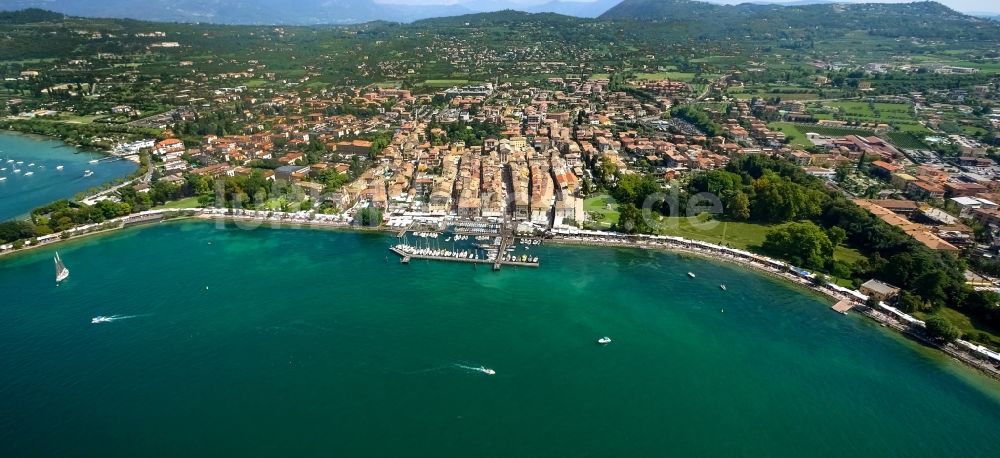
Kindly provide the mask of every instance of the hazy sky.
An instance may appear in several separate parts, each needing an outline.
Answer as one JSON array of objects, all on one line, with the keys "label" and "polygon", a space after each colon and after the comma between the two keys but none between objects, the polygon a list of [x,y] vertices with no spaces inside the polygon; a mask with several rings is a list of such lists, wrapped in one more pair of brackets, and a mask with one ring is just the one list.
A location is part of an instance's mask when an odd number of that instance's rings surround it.
[{"label": "hazy sky", "polygon": [[[980,12],[987,11],[1000,12],[1000,1],[994,0],[936,0],[939,2],[959,11],[969,11]],[[496,3],[490,0],[375,0],[380,3],[407,4],[446,4],[459,3],[485,5]],[[837,0],[846,3],[863,3],[868,2],[903,3],[911,0]],[[529,5],[545,3],[550,0],[511,0],[515,3],[520,3]],[[716,3],[728,3],[733,4],[745,2],[749,0],[707,0]],[[592,0],[561,0],[564,1],[594,1]]]}]

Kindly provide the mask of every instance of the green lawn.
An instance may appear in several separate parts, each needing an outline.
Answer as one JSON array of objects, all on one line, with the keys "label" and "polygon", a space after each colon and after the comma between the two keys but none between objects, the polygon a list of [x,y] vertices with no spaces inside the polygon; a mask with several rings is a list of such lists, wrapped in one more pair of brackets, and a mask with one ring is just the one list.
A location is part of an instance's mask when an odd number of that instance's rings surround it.
[{"label": "green lawn", "polygon": [[156,209],[167,209],[190,208],[196,208],[200,207],[198,200],[198,197],[189,197],[178,200],[171,201],[159,206],[153,208]]},{"label": "green lawn", "polygon": [[245,85],[249,88],[259,88],[264,86],[268,84],[268,80],[258,79],[253,79],[245,82],[244,85]]},{"label": "green lawn", "polygon": [[78,115],[71,113],[59,113],[59,121],[68,123],[81,124],[89,124],[93,122],[93,121],[102,117],[102,115]]},{"label": "green lawn", "polygon": [[459,85],[464,85],[470,83],[470,81],[466,79],[436,79],[432,80],[425,80],[423,84],[427,87],[446,88]]},{"label": "green lawn", "polygon": [[617,210],[617,205],[609,194],[599,194],[585,199],[584,206],[585,212],[593,216],[589,219],[596,224],[606,227],[609,227],[618,221],[619,217],[619,213]]},{"label": "green lawn", "polygon": [[[963,339],[979,342],[995,350],[1000,350],[1000,330],[994,329],[974,320],[957,310],[948,307],[944,307],[934,313],[945,318],[961,330],[963,335]],[[923,321],[932,315],[919,312],[912,314]]]},{"label": "green lawn", "polygon": [[702,217],[664,217],[659,221],[658,232],[663,235],[668,235],[726,245],[741,249],[745,249],[756,246],[760,246],[770,226],[760,224],[736,222],[726,222],[715,220],[708,220]]},{"label": "green lawn", "polygon": [[[761,246],[767,233],[773,226],[755,223],[719,221],[700,217],[665,217],[660,220],[659,234],[683,237],[690,239],[731,246],[735,248],[752,250]],[[834,253],[834,259],[851,264],[865,258],[863,254],[852,248],[837,246]]]}]

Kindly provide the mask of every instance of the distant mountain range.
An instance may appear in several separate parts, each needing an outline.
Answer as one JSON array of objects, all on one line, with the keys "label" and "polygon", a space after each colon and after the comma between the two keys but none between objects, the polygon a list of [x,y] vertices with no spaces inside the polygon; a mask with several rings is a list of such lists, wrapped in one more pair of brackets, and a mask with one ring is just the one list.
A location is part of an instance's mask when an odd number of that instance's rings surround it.
[{"label": "distant mountain range", "polygon": [[926,2],[907,4],[836,4],[826,0],[754,0],[736,5],[703,2],[686,0],[495,0],[484,4],[481,0],[440,0],[443,4],[392,4],[408,0],[0,0],[0,10],[16,10],[38,8],[74,16],[91,17],[124,18],[172,22],[201,22],[227,24],[283,24],[287,25],[360,23],[379,20],[401,22],[411,22],[426,18],[445,17],[503,10],[512,10],[534,13],[548,12],[584,18],[623,19],[646,21],[706,21],[713,22],[755,19],[789,22],[782,12],[796,11],[795,17],[830,14],[836,17],[846,11],[863,11],[870,18],[882,19],[878,14],[886,13],[900,15],[929,15],[940,14],[951,17],[961,15],[938,3]]},{"label": "distant mountain range", "polygon": [[486,3],[474,0],[451,2],[444,0],[438,5],[393,4],[391,0],[0,0],[0,10],[17,10],[29,8],[38,8],[75,16],[92,17],[125,18],[174,22],[206,22],[226,24],[341,24],[366,22],[380,20],[402,22],[410,22],[421,19],[509,9],[535,13],[549,12],[578,17],[597,17],[621,0],[572,1],[566,0],[497,0]]},{"label": "distant mountain range", "polygon": [[754,20],[765,20],[779,27],[784,23],[791,25],[805,21],[827,22],[832,21],[867,21],[873,27],[890,19],[895,20],[924,21],[924,26],[932,26],[930,21],[951,19],[970,18],[937,2],[927,1],[908,3],[850,3],[800,2],[796,4],[758,3],[743,3],[735,5],[728,5],[688,0],[624,0],[598,17],[602,19],[623,19],[647,21],[695,21],[709,19],[718,22]]}]

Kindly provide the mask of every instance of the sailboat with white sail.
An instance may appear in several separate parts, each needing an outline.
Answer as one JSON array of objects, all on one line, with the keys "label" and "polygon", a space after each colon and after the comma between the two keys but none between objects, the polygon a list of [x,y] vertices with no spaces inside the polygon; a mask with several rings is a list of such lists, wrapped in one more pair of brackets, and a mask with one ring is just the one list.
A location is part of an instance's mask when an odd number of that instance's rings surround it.
[{"label": "sailboat with white sail", "polygon": [[57,284],[68,278],[69,274],[69,270],[66,268],[59,255],[57,251],[54,258],[56,277],[56,282]]}]

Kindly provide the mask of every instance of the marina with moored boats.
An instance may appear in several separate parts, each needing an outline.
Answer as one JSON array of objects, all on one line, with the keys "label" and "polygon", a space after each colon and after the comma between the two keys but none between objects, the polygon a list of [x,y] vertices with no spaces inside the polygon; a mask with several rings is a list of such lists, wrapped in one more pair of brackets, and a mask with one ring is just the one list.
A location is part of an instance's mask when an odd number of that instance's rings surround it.
[{"label": "marina with moored boats", "polygon": [[482,231],[470,230],[479,228],[463,227],[441,232],[421,231],[410,232],[402,231],[397,237],[399,242],[389,249],[399,255],[402,263],[407,264],[413,259],[421,259],[465,262],[483,264],[492,264],[495,271],[504,265],[538,267],[540,260],[537,256],[529,254],[530,246],[540,244],[541,240],[528,238],[516,239],[509,235],[501,235],[498,231],[502,226],[497,225],[488,228],[483,226]]}]

